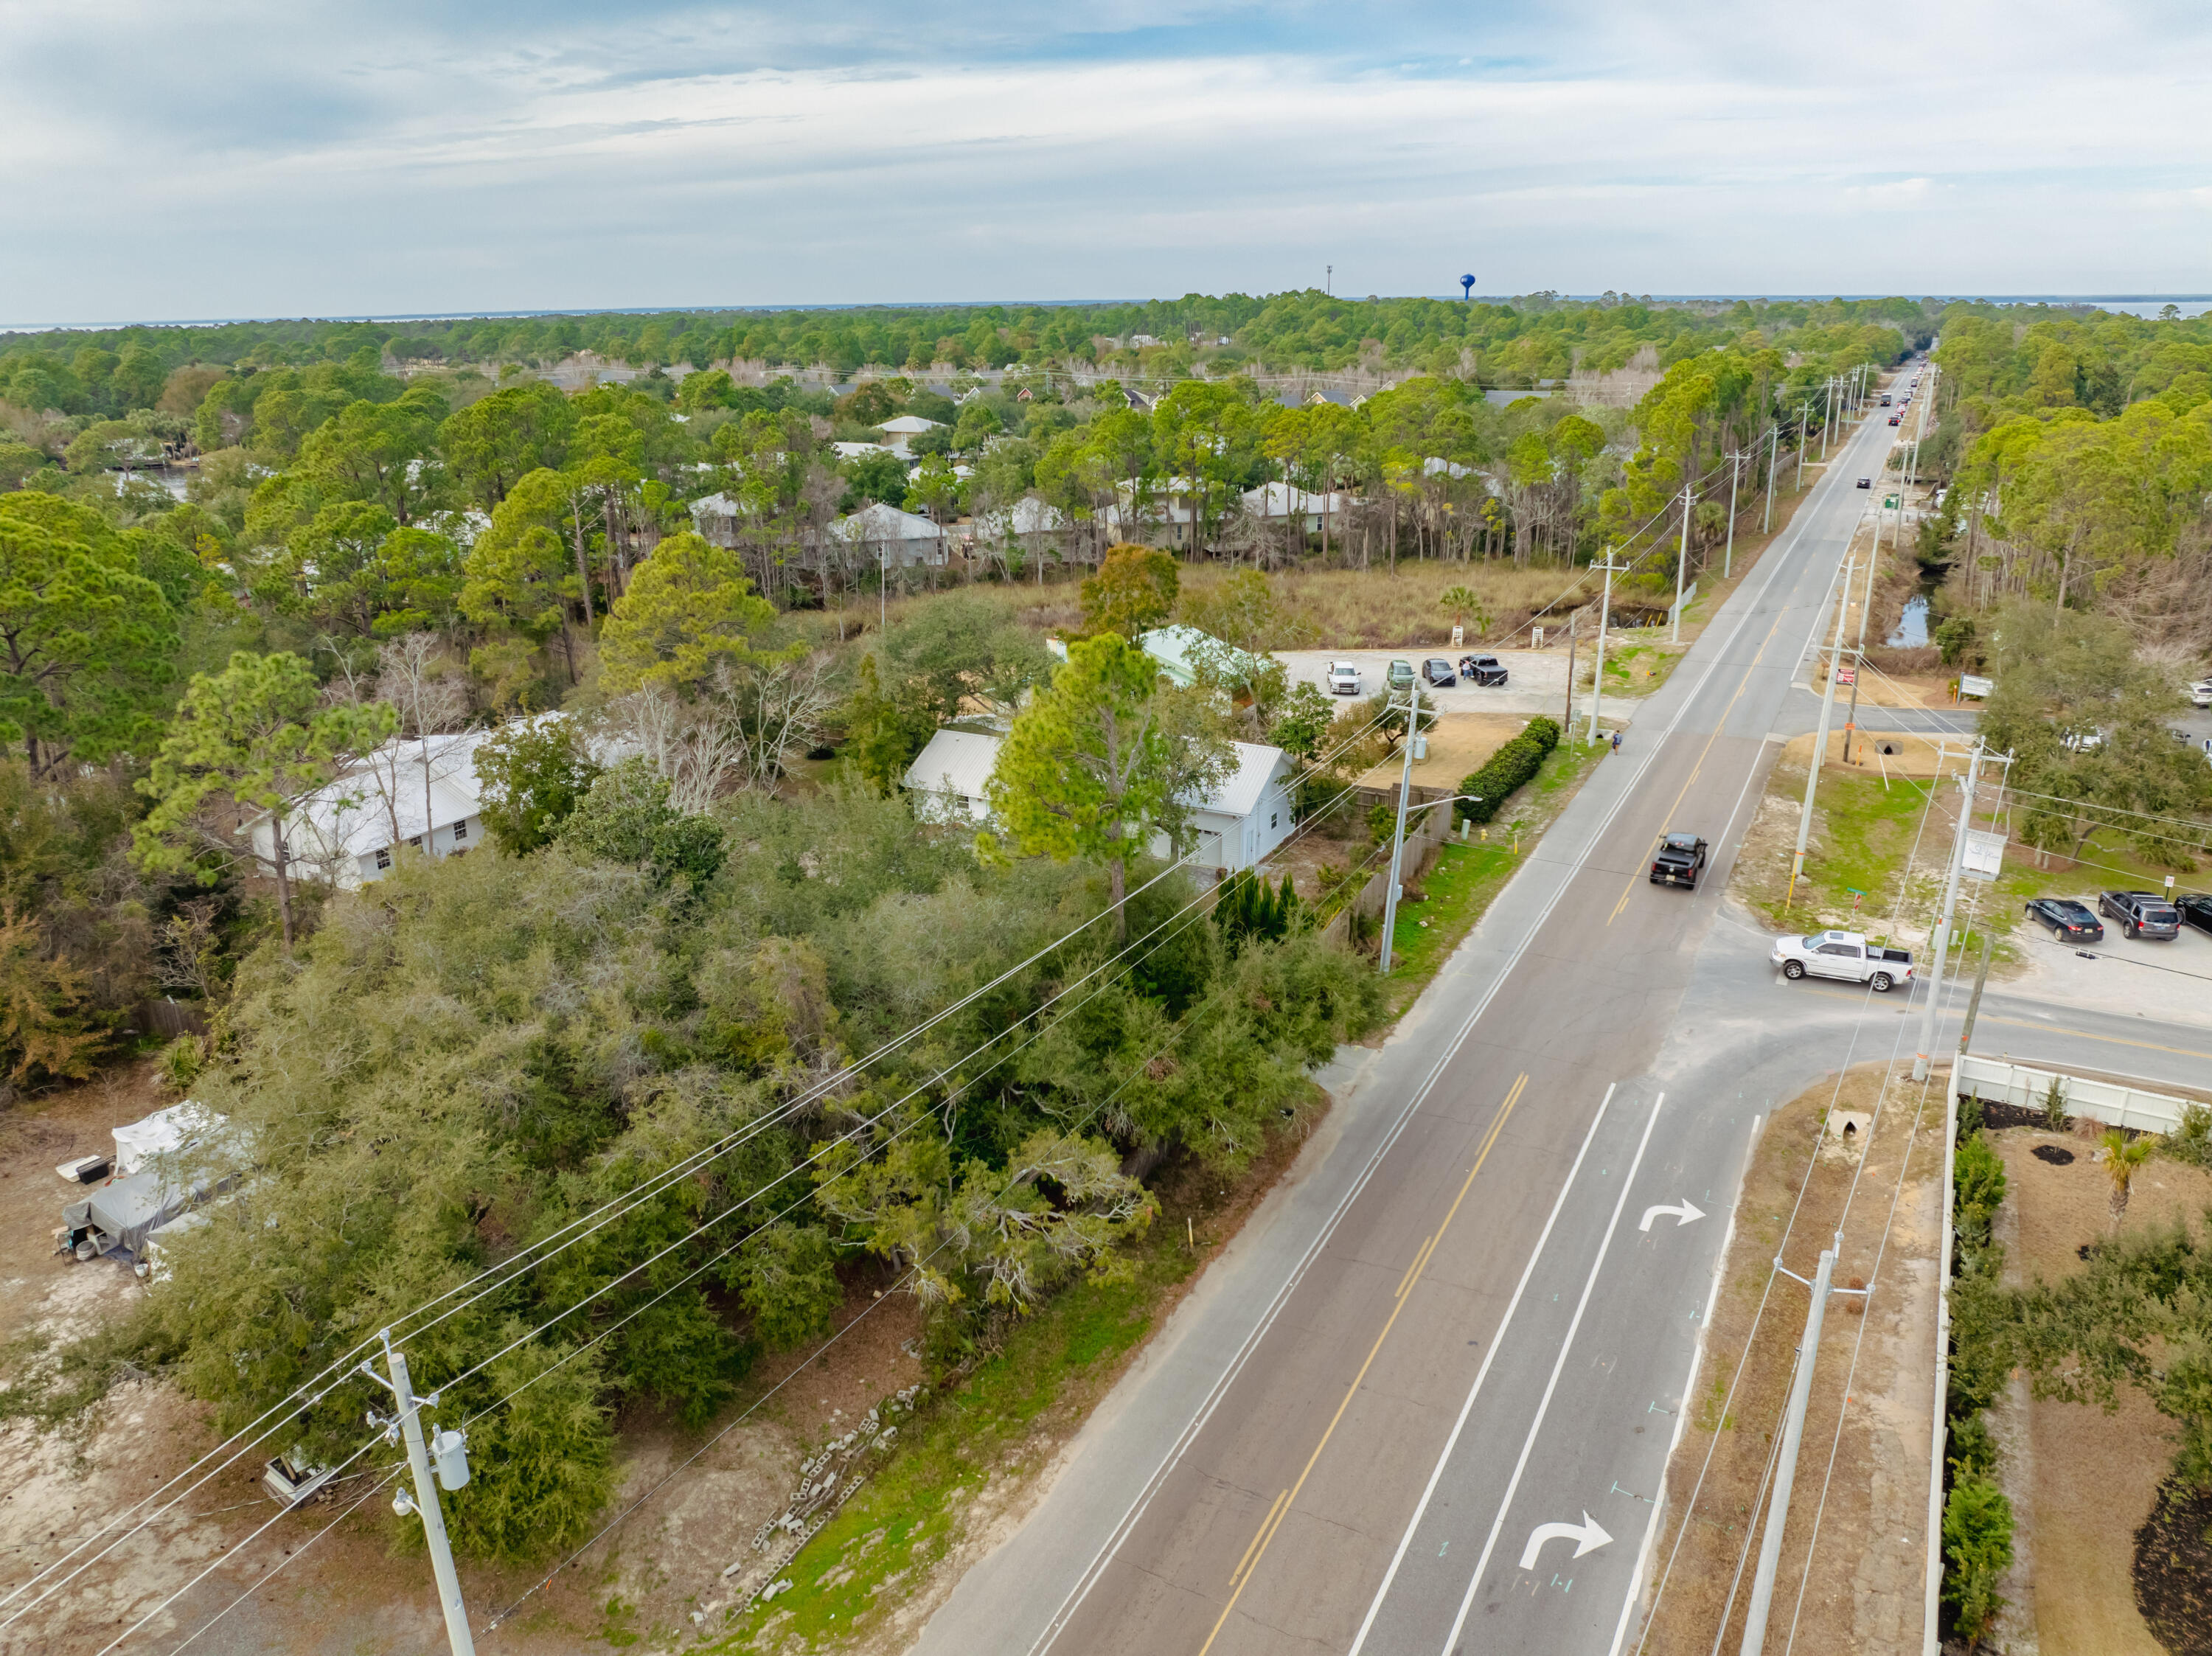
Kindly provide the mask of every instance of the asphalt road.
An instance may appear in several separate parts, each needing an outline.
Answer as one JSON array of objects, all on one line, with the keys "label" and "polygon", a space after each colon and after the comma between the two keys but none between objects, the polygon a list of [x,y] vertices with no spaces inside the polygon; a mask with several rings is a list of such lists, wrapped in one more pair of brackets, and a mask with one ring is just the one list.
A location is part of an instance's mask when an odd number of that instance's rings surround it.
[{"label": "asphalt road", "polygon": [[[1734,596],[1384,1048],[1324,1079],[1338,1097],[1322,1137],[1202,1280],[1081,1434],[1039,1507],[963,1581],[920,1641],[921,1653],[1285,1653],[1612,1652],[1632,1626],[1644,1551],[1754,1120],[1832,1067],[1911,1052],[1918,1026],[1903,998],[1778,980],[1765,964],[1765,943],[1720,895],[1789,704],[1791,682],[1862,507],[1850,480],[1874,471],[1888,428],[1872,421],[1850,440],[1786,537]],[[2109,1020],[2111,1068],[2154,1077],[2204,1062],[2212,1032],[2153,1030],[2139,1020]],[[1705,890],[1653,889],[1643,871],[1660,832],[1697,829],[1717,846]],[[2014,1020],[2021,1058],[2074,1052],[2061,1028],[1993,993],[1981,1016]]]}]

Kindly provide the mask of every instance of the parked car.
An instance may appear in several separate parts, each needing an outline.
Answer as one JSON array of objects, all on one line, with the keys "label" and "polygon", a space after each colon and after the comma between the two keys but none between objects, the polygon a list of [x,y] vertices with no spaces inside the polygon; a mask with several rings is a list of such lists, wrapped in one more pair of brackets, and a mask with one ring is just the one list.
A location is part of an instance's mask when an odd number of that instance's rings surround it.
[{"label": "parked car", "polygon": [[2176,899],[2175,905],[2185,924],[2212,934],[2212,894],[2192,893],[2181,895]]},{"label": "parked car", "polygon": [[1492,654],[1470,654],[1462,658],[1458,664],[1458,673],[1462,681],[1481,687],[1503,688],[1508,683],[1509,670]]},{"label": "parked car", "polygon": [[1650,868],[1650,883],[1686,886],[1694,890],[1709,858],[1708,842],[1694,834],[1670,832],[1664,835]]},{"label": "parked car", "polygon": [[1410,663],[1401,658],[1390,661],[1387,672],[1387,682],[1389,688],[1398,690],[1409,689],[1414,682],[1413,670]]},{"label": "parked car", "polygon": [[1832,930],[1820,933],[1778,938],[1770,955],[1771,961],[1781,969],[1785,978],[1794,980],[1810,976],[1864,983],[1878,992],[1886,992],[1899,983],[1910,982],[1913,971],[1910,952],[1872,944],[1861,934]]},{"label": "parked car", "polygon": [[2101,942],[2106,935],[2102,923],[2087,905],[2075,899],[2040,897],[2027,902],[2026,914],[2050,928],[2054,937],[2073,941]]},{"label": "parked car", "polygon": [[2170,941],[2179,936],[2181,921],[2180,909],[2158,894],[2143,892],[2106,891],[2100,895],[2099,912],[2118,921],[2125,937]]},{"label": "parked car", "polygon": [[2192,682],[2188,688],[2188,695],[2192,705],[2200,707],[2212,707],[2212,678]]},{"label": "parked car", "polygon": [[1425,683],[1436,688],[1449,688],[1456,686],[1458,680],[1451,663],[1448,659],[1431,657],[1421,663],[1421,677]]},{"label": "parked car", "polygon": [[1357,664],[1347,662],[1331,662],[1327,675],[1328,688],[1332,695],[1358,696],[1362,691],[1362,676]]},{"label": "parked car", "polygon": [[1856,481],[1856,487],[1860,489],[1871,489],[1871,476],[1861,476]]}]

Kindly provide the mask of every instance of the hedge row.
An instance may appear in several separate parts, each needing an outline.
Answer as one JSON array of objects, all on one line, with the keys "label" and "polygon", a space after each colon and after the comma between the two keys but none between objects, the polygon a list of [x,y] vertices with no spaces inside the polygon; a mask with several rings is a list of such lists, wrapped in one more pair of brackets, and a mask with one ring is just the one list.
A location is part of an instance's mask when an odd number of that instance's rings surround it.
[{"label": "hedge row", "polygon": [[1480,768],[1462,779],[1457,792],[1479,798],[1461,800],[1455,812],[1465,820],[1481,825],[1492,821],[1512,793],[1533,778],[1562,737],[1559,724],[1546,716],[1533,718],[1523,731],[1498,749]]}]

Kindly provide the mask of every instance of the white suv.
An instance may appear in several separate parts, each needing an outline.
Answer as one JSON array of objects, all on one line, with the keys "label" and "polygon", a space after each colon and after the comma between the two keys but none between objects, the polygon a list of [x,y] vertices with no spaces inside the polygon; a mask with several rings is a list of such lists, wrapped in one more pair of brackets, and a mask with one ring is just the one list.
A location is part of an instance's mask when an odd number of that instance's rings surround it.
[{"label": "white suv", "polygon": [[2193,706],[2202,708],[2212,707],[2212,678],[2191,683],[2188,688],[2188,696]]},{"label": "white suv", "polygon": [[1328,667],[1327,677],[1330,694],[1357,696],[1362,692],[1362,680],[1360,671],[1355,664],[1346,662],[1332,662]]}]

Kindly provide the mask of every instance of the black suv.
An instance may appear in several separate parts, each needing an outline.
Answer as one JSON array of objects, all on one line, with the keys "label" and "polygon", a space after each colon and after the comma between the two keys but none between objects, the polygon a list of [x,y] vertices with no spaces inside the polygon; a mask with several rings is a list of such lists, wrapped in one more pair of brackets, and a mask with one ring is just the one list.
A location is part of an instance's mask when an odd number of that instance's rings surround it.
[{"label": "black suv", "polygon": [[1458,682],[1450,662],[1444,658],[1425,658],[1421,664],[1420,671],[1423,681],[1432,687],[1442,688],[1454,687]]},{"label": "black suv", "polygon": [[2212,894],[2184,894],[2176,900],[2175,907],[2179,910],[2184,923],[2212,934]]},{"label": "black suv", "polygon": [[2025,908],[2028,917],[2049,926],[2054,937],[2072,941],[2101,942],[2106,930],[2095,913],[2076,899],[2042,897],[2027,901]]},{"label": "black suv", "polygon": [[1462,681],[1481,687],[1497,688],[1505,686],[1508,681],[1508,670],[1492,654],[1471,654],[1462,658],[1458,664],[1458,675]]},{"label": "black suv", "polygon": [[1696,888],[1709,856],[1708,843],[1700,837],[1687,833],[1668,833],[1663,838],[1650,866],[1650,881],[1653,883],[1664,883]]},{"label": "black suv", "polygon": [[2119,921],[2124,933],[2129,937],[2171,941],[2179,935],[2181,916],[2178,907],[2156,893],[2108,891],[2100,894],[2099,912]]}]

